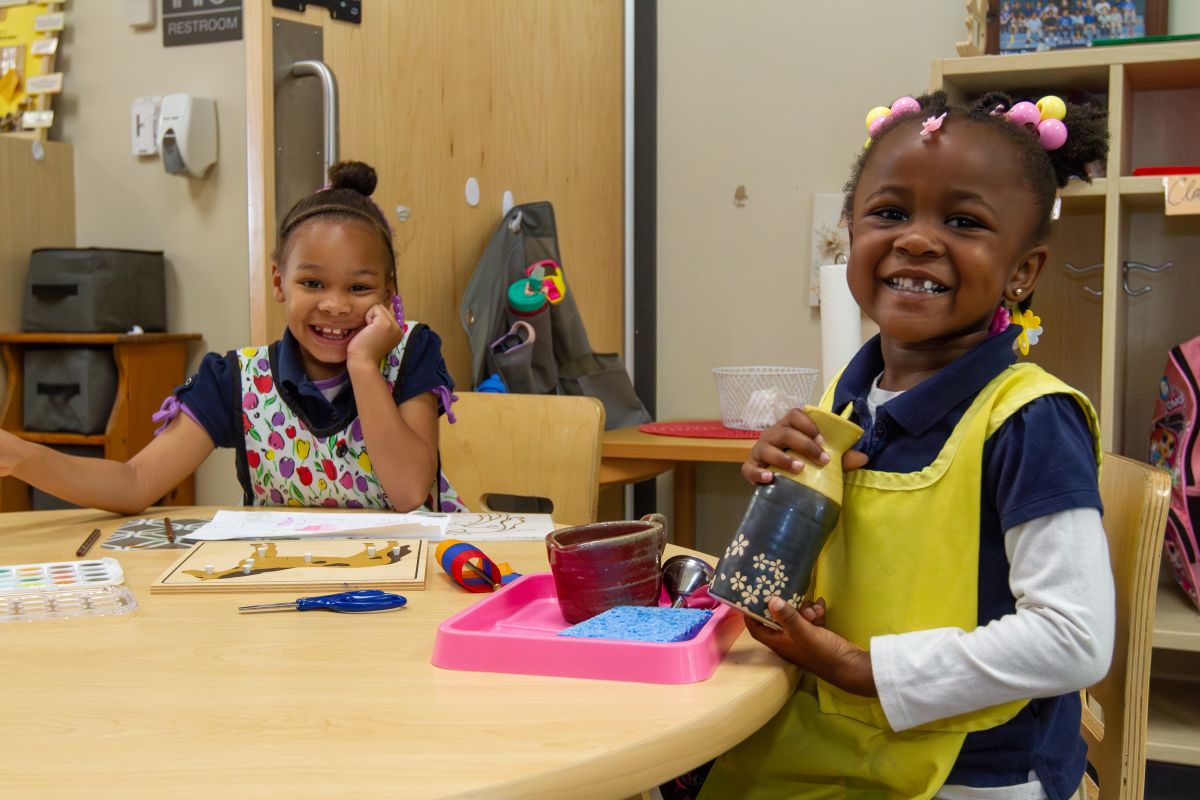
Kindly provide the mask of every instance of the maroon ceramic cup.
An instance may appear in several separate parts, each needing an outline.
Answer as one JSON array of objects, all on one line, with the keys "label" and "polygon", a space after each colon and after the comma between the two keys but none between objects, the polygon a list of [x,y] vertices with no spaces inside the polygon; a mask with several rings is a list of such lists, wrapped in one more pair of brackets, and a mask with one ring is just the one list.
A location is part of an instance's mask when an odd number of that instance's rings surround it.
[{"label": "maroon ceramic cup", "polygon": [[566,621],[574,625],[614,607],[623,605],[648,606],[657,604],[662,588],[660,562],[667,540],[666,519],[660,514],[651,514],[638,521],[591,523],[555,531],[546,537],[547,551],[561,613]]}]

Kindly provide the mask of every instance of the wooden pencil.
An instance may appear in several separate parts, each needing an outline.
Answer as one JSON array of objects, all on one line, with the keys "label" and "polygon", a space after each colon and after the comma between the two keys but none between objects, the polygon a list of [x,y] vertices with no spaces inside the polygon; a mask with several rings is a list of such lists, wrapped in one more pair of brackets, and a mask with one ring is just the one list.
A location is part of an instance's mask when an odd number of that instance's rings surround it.
[{"label": "wooden pencil", "polygon": [[84,557],[99,537],[101,532],[99,528],[93,530],[76,551],[76,557]]},{"label": "wooden pencil", "polygon": [[170,544],[175,542],[175,537],[170,519],[168,517],[164,517],[163,522],[167,540]]}]

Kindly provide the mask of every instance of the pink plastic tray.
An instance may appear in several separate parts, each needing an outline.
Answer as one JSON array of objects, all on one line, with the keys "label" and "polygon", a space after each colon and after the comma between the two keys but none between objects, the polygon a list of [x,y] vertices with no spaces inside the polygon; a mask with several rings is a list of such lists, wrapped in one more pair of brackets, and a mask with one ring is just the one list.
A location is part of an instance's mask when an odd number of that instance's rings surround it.
[{"label": "pink plastic tray", "polygon": [[663,684],[695,683],[709,678],[745,625],[741,614],[726,606],[719,606],[699,633],[688,642],[654,643],[560,637],[555,634],[569,626],[560,613],[551,573],[527,574],[443,622],[438,629],[431,662],[438,667],[461,670],[546,675]]}]

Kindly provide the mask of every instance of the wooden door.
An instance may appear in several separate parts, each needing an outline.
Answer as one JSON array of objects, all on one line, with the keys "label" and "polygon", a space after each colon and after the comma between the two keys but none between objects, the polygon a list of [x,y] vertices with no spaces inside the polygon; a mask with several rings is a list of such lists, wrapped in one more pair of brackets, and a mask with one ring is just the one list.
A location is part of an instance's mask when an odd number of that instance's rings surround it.
[{"label": "wooden door", "polygon": [[[565,268],[595,349],[621,351],[623,332],[623,259],[624,3],[620,0],[393,0],[363,3],[362,25],[331,20],[328,11],[311,3],[303,14],[272,7],[270,0],[250,0],[245,7],[248,81],[251,331],[256,343],[278,338],[284,320],[270,293],[270,256],[275,234],[271,25],[278,18],[322,27],[325,60],[337,77],[340,99],[340,158],[366,161],[376,168],[381,182],[374,196],[395,228],[399,286],[410,317],[430,324],[443,340],[446,360],[461,389],[469,388],[469,348],[458,318],[459,301],[489,236],[501,219],[503,191],[511,190],[517,203],[548,199],[555,207]],[[471,176],[479,182],[479,206],[468,206],[463,189]],[[409,208],[408,221],[398,220],[397,206]]]}]

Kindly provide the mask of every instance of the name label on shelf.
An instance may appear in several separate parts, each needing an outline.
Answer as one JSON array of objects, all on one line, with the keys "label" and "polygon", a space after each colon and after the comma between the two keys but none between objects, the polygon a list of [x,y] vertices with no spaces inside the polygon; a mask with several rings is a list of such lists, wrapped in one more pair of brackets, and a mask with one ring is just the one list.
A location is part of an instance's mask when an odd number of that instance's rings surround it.
[{"label": "name label on shelf", "polygon": [[1163,181],[1165,196],[1165,214],[1170,216],[1179,215],[1200,214],[1200,175],[1180,175],[1176,176],[1163,177]]}]

